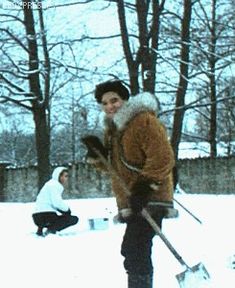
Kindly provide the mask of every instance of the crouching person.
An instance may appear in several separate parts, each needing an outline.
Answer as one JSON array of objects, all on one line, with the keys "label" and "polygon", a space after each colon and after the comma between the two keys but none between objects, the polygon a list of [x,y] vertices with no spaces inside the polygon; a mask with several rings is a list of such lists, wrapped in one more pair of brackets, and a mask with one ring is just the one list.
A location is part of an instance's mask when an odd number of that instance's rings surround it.
[{"label": "crouching person", "polygon": [[[58,231],[60,231],[70,226],[77,224],[78,220],[78,216],[72,216],[70,208],[62,198],[62,194],[64,190],[64,186],[68,180],[68,172],[67,168],[63,167],[57,167],[53,172],[51,179],[44,184],[37,197],[35,204],[35,212],[32,216],[34,223],[38,226],[37,235],[41,236],[45,236],[50,233],[54,234]],[[43,228],[47,228],[47,229],[43,235]]]}]

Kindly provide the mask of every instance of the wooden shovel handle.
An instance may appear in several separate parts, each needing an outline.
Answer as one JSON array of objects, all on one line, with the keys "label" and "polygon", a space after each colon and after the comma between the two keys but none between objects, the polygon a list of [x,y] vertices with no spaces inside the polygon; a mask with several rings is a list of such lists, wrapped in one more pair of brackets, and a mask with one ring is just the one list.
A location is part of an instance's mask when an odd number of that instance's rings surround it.
[{"label": "wooden shovel handle", "polygon": [[160,228],[159,227],[156,222],[145,208],[143,208],[141,213],[143,217],[150,225],[156,233],[161,239],[172,253],[175,257],[180,263],[182,265],[187,267],[187,269],[191,269],[190,268],[179,254],[166,237],[162,232]]}]

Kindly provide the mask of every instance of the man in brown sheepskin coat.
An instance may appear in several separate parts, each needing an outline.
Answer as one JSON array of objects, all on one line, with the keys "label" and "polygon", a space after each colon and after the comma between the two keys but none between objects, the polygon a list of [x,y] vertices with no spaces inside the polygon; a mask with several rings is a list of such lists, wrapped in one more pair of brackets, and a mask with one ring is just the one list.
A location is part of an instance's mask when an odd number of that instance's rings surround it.
[{"label": "man in brown sheepskin coat", "polygon": [[[144,208],[148,209],[152,216],[161,228],[163,217],[170,217],[171,212],[174,211],[172,199],[173,199],[173,187],[172,170],[175,164],[173,152],[167,137],[166,130],[163,125],[155,115],[157,107],[156,100],[152,94],[146,92],[130,97],[128,88],[119,80],[112,80],[100,84],[96,86],[95,95],[96,100],[102,107],[105,114],[105,133],[104,142],[100,141],[98,137],[89,135],[81,139],[88,149],[87,158],[89,162],[95,165],[97,169],[107,169],[107,166],[100,159],[96,152],[98,150],[113,168],[118,176],[112,175],[112,186],[118,208],[120,221],[127,223],[126,229],[121,249],[121,253],[124,257],[124,266],[128,274],[128,288],[152,288],[153,272],[153,267],[151,259],[152,242],[155,232],[141,215],[141,210]],[[130,190],[130,196],[125,193],[120,178]]]}]

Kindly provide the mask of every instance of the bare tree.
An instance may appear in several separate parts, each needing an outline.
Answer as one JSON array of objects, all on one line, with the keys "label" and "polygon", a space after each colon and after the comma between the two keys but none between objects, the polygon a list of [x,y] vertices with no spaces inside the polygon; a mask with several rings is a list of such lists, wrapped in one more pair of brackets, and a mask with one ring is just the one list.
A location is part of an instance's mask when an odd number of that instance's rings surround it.
[{"label": "bare tree", "polygon": [[[42,91],[41,83],[39,75],[40,72],[39,63],[38,47],[35,28],[35,24],[34,20],[33,11],[31,7],[23,6],[24,17],[25,27],[27,37],[28,45],[28,49],[29,71],[31,72],[29,75],[29,86],[30,90],[33,94],[36,99],[31,101],[32,105],[32,111],[34,116],[35,126],[35,130],[37,153],[38,166],[39,184],[39,188],[43,185],[48,178],[50,173],[50,130],[47,115],[47,111],[49,108],[50,75],[50,62],[45,33],[44,30],[44,23],[42,10],[39,6],[38,13],[39,11],[39,19],[41,31],[41,37],[43,50],[44,62],[44,91]],[[25,3],[31,4],[30,0]]]},{"label": "bare tree", "polygon": [[138,21],[137,25],[138,35],[133,36],[138,39],[138,46],[135,51],[131,49],[131,34],[128,30],[125,6],[125,1],[119,0],[117,4],[121,35],[124,54],[128,69],[130,86],[132,94],[134,95],[138,93],[140,88],[139,78],[139,72],[141,69],[141,75],[143,90],[148,92],[155,93],[156,67],[158,46],[160,26],[160,17],[164,7],[165,0],[161,1],[147,1],[137,0],[135,5],[129,5],[136,13]]},{"label": "bare tree", "polygon": [[234,13],[230,8],[229,10],[230,4],[228,0],[222,3],[216,0],[210,0],[210,7],[203,5],[203,1],[199,1],[199,9],[195,10],[195,14],[198,18],[197,24],[202,26],[198,29],[193,30],[198,32],[198,35],[193,37],[193,47],[196,54],[193,55],[193,61],[194,65],[197,65],[198,70],[196,74],[205,76],[203,83],[198,89],[200,94],[208,95],[210,106],[202,113],[204,111],[198,111],[203,118],[208,122],[204,127],[208,126],[208,135],[207,139],[210,144],[210,157],[213,158],[217,156],[217,142],[219,138],[217,134],[218,126],[218,103],[217,99],[223,94],[223,90],[228,90],[228,84],[220,85],[227,82],[222,79],[228,79],[229,71],[228,67],[232,68],[233,62],[230,60],[235,50],[233,40],[234,30],[231,23],[233,23]]},{"label": "bare tree", "polygon": [[[32,1],[28,0],[29,1],[22,1],[23,20],[15,16],[9,16],[25,27],[25,35],[21,39],[8,29],[0,29],[9,37],[8,42],[15,42],[21,50],[21,54],[26,54],[28,59],[24,61],[27,63],[28,69],[22,69],[18,63],[5,52],[6,57],[11,61],[13,65],[4,70],[2,70],[0,75],[2,86],[5,94],[1,95],[1,98],[8,101],[25,108],[33,113],[33,117],[35,124],[35,134],[37,153],[38,174],[39,188],[43,185],[50,175],[50,162],[49,158],[50,152],[50,133],[48,117],[50,82],[50,62],[45,33],[44,28],[44,24],[43,13],[40,5],[38,5],[38,9],[36,10],[39,14],[40,31],[36,31],[36,28]],[[41,44],[43,48],[43,60],[40,62],[39,55],[38,33],[41,38]],[[6,74],[11,75],[11,77],[7,77]],[[28,89],[26,84],[28,81]]]}]

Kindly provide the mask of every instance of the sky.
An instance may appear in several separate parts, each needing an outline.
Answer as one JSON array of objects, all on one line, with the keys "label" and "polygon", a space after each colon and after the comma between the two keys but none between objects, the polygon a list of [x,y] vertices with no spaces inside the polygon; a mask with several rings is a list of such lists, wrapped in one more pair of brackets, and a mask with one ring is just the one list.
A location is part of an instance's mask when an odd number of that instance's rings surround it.
[{"label": "sky", "polygon": [[[117,12],[116,4],[109,4],[104,1],[96,1],[95,6],[93,1],[87,4],[80,4],[68,6],[57,6],[69,2],[62,0],[46,0],[42,2],[45,9],[44,13],[46,26],[48,43],[56,43],[73,39],[80,39],[84,36],[97,37],[103,37],[112,35],[116,35],[120,33]],[[63,53],[63,60],[57,55],[61,53],[59,46],[50,50],[50,58],[62,61],[64,65],[68,64],[73,65],[74,52],[76,60],[80,67],[94,71],[99,67],[110,67],[110,61],[107,61],[107,54],[109,59],[116,59],[116,55],[122,55],[123,51],[120,39],[113,39],[111,40],[103,40],[101,45],[94,41],[87,40],[80,48],[77,47],[73,53],[64,44],[63,48],[67,51]],[[10,109],[13,114],[11,118],[0,111],[0,131],[14,129],[15,124],[21,130],[27,133],[33,133],[34,127],[33,116],[28,114],[24,116],[19,114],[18,108],[13,104]],[[85,94],[91,91],[97,83],[107,80],[102,76],[94,76],[86,84],[82,86],[82,93]],[[19,7],[10,1],[4,0],[0,0],[0,13],[16,13],[15,9],[19,9]],[[80,87],[81,83],[74,82],[75,87],[68,86],[60,93],[68,95],[71,99],[71,88],[76,90],[75,97],[81,93]],[[97,117],[97,112],[94,108],[89,107],[90,111],[93,115],[88,120],[94,123]],[[81,100],[80,104],[88,108],[90,102],[90,96],[84,100],[89,103],[85,105]],[[117,74],[117,67],[113,67],[112,73]],[[78,3],[83,1],[68,1],[71,3]],[[56,107],[54,107],[54,113],[58,114]],[[18,24],[17,28],[11,27],[13,29],[20,29]],[[61,106],[61,102],[58,101],[58,105]],[[58,112],[63,115],[66,112]],[[17,56],[20,56],[18,51]],[[94,100],[92,95],[92,102]]]},{"label": "sky", "polygon": [[[67,200],[73,214],[78,216],[80,220],[78,224],[68,228],[56,235],[50,235],[44,238],[35,235],[36,227],[32,221],[31,215],[34,210],[34,203],[0,203],[0,216],[1,238],[0,253],[1,257],[0,266],[1,275],[0,280],[0,286],[6,288],[22,287],[27,288],[39,288],[44,287],[51,288],[74,287],[89,288],[97,287],[108,288],[127,288],[127,277],[123,267],[123,259],[120,253],[120,247],[126,224],[113,224],[112,220],[117,211],[114,198],[100,198],[95,199]],[[199,223],[191,216],[175,203],[175,208],[179,209],[179,218],[164,220],[163,227],[163,233],[190,267],[200,263],[204,264],[212,279],[202,287],[219,288],[233,288],[235,284],[235,271],[232,267],[233,256],[235,252],[235,235],[234,226],[235,212],[234,208],[235,202],[235,195],[188,195],[184,194],[175,194],[175,198],[201,220],[203,224]],[[159,237],[155,236],[153,242],[154,286],[160,288],[180,288],[175,276],[185,270],[174,257]],[[89,219],[95,219],[95,230],[90,230]],[[108,222],[102,222],[103,217],[108,217]]]},{"label": "sky", "polygon": [[[120,32],[116,3],[111,3],[107,1],[94,1],[84,4],[78,4],[87,1],[77,1],[73,0],[69,1],[61,0],[46,0],[38,2],[43,4],[48,43],[56,43],[73,39],[80,39],[84,36],[98,37],[102,37],[119,34]],[[100,41],[88,40],[79,46],[71,53],[70,49],[64,45],[63,59],[58,59],[61,52],[59,46],[54,47],[50,52],[50,58],[62,61],[65,65],[70,64],[74,64],[73,59],[74,55],[79,66],[94,72],[94,76],[89,81],[82,85],[82,91],[79,88],[80,83],[74,88],[78,94],[82,92],[85,94],[91,91],[98,82],[107,80],[111,76],[97,75],[95,74],[100,67],[107,69],[102,72],[115,74],[123,78],[126,73],[122,65],[116,63],[111,69],[110,65],[124,54],[120,38],[113,38]],[[34,126],[32,115],[22,116],[17,119],[9,120],[0,111],[0,117],[4,119],[0,123],[0,132],[5,129],[13,129],[16,121],[21,123],[18,125],[19,129],[28,133],[33,132]],[[0,9],[2,13],[15,13],[16,5],[11,2],[15,1],[0,0]],[[184,124],[192,132],[195,125],[195,118],[191,109],[185,113]],[[132,33],[134,28],[133,22],[137,20],[135,13],[129,11],[128,18],[129,32]],[[178,75],[172,72],[172,69],[166,65],[161,66],[157,69],[166,69],[172,73],[167,72],[167,76],[171,79],[169,83],[172,83],[173,78],[178,80]],[[181,13],[181,7],[174,2],[169,0],[166,4],[177,13]],[[190,102],[194,99],[194,95],[193,91],[189,91],[189,97],[186,98],[186,102]],[[88,117],[92,123],[96,117],[96,110],[91,108],[90,110],[94,117]],[[166,93],[157,95],[161,102],[165,102]],[[71,91],[71,86],[66,86],[68,89],[61,90],[62,95]],[[61,6],[62,3],[76,3],[76,5]],[[52,110],[56,115],[58,112],[54,106]],[[12,106],[12,112],[16,111],[14,106]],[[86,98],[86,102],[90,102],[90,98]],[[59,111],[62,115],[67,113]],[[136,3],[131,0],[130,3]],[[135,46],[132,42],[132,48]]]}]

